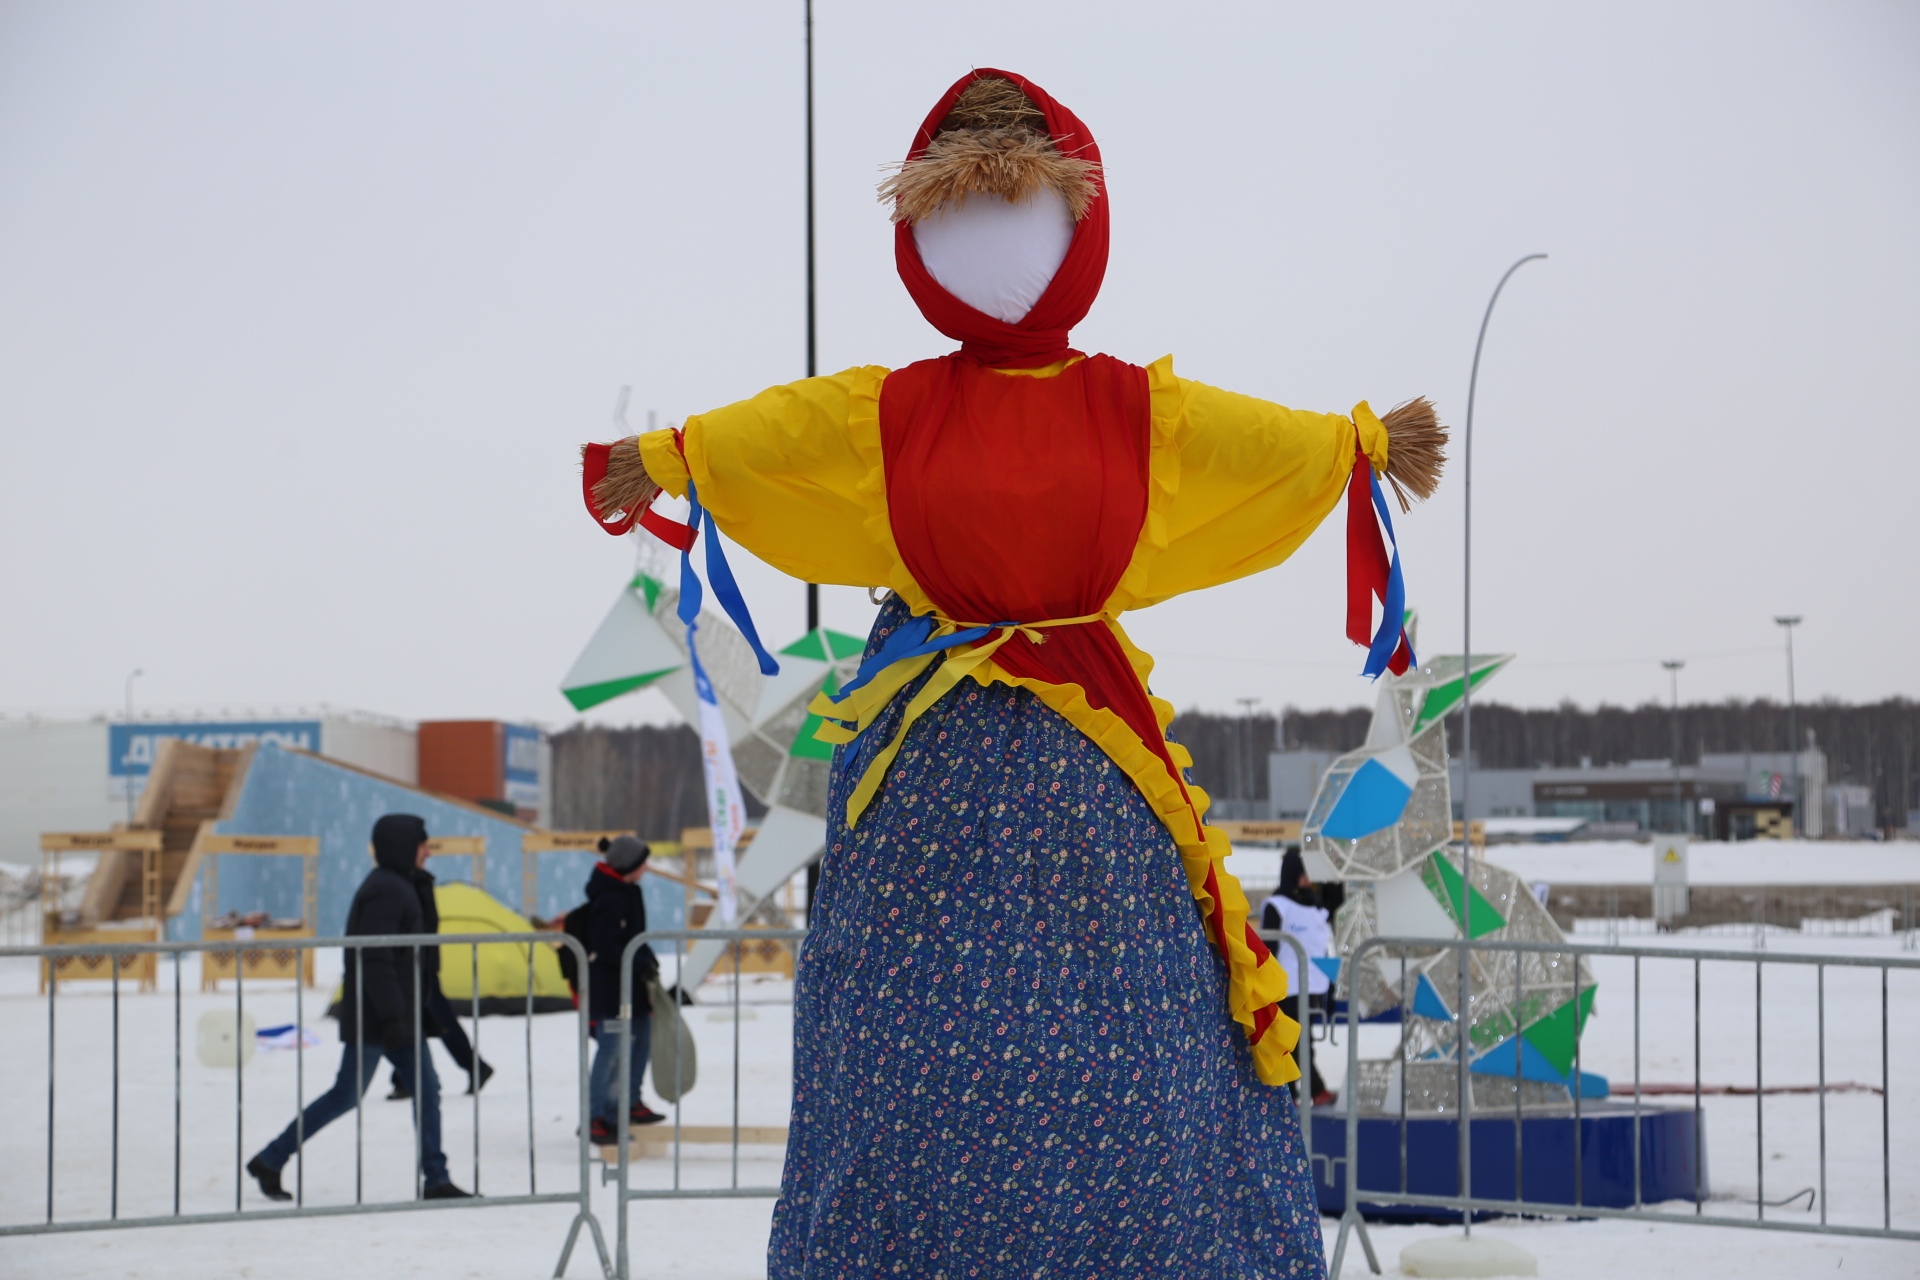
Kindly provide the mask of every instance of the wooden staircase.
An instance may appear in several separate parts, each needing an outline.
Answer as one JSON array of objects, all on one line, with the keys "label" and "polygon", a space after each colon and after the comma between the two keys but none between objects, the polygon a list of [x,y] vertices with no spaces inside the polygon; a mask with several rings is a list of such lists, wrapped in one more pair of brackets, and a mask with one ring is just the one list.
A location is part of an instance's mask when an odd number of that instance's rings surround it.
[{"label": "wooden staircase", "polygon": [[110,921],[171,918],[184,911],[198,867],[194,846],[203,823],[231,817],[255,748],[215,749],[170,739],[161,743],[135,816],[134,829],[161,831],[164,843],[152,878],[142,876],[142,857],[136,853],[109,851],[102,853],[81,905],[81,923],[88,928]]}]

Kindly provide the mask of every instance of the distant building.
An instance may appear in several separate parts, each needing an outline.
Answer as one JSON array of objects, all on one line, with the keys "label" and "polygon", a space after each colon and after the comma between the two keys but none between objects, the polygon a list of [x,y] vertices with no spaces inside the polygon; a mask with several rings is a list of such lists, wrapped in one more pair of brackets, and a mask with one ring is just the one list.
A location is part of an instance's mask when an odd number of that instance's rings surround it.
[{"label": "distant building", "polygon": [[[1303,820],[1321,779],[1340,753],[1319,750],[1299,749],[1269,754],[1269,811],[1244,816],[1268,820]],[[1471,816],[1475,821],[1491,818],[1526,818],[1536,816],[1532,787],[1535,770],[1475,770],[1472,777]],[[1455,820],[1461,819],[1463,768],[1458,760],[1448,765]]]},{"label": "distant building", "polygon": [[1271,820],[1299,820],[1304,818],[1321,779],[1337,756],[1337,752],[1300,749],[1272,752],[1269,756],[1269,796],[1270,812],[1263,816]]},{"label": "distant building", "polygon": [[[1499,818],[1531,818],[1541,816],[1537,811],[1534,796],[1535,769],[1476,769],[1472,771],[1470,795],[1463,787],[1466,777],[1465,763],[1455,760],[1449,762],[1449,783],[1454,819],[1480,821]],[[1464,812],[1467,805],[1471,806],[1471,813]]]},{"label": "distant building", "polygon": [[1629,836],[1662,831],[1684,831],[1710,839],[1735,840],[1792,833],[1795,812],[1801,813],[1801,833],[1814,838],[1826,833],[1825,755],[1810,748],[1796,760],[1787,753],[1708,753],[1695,765],[1674,766],[1669,760],[1634,761],[1624,765],[1538,770],[1534,776],[1534,802],[1537,815],[1586,819],[1584,834]]},{"label": "distant building", "polygon": [[[1555,839],[1576,831],[1583,838],[1636,836],[1658,832],[1685,831],[1708,839],[1737,840],[1793,834],[1796,814],[1800,833],[1813,838],[1827,834],[1855,838],[1874,834],[1872,793],[1866,786],[1827,784],[1825,755],[1812,747],[1795,757],[1786,753],[1725,753],[1704,755],[1697,764],[1675,767],[1670,760],[1646,760],[1617,765],[1527,769],[1474,769],[1468,796],[1463,761],[1450,761],[1449,778],[1455,818],[1506,824],[1507,838]],[[1275,820],[1303,818],[1321,779],[1338,753],[1294,749],[1269,756],[1270,812],[1262,816]]]},{"label": "distant building", "polygon": [[488,720],[422,721],[417,728],[418,785],[424,789],[479,803],[529,822],[546,825],[551,793],[551,747],[547,735],[537,728]]},{"label": "distant building", "polygon": [[324,710],[312,712],[249,714],[189,714],[163,719],[0,717],[0,861],[37,867],[41,831],[104,830],[127,819],[143,790],[160,742],[172,737],[215,749],[271,744],[319,755],[394,780],[490,805],[506,813],[543,824],[550,806],[550,753],[544,731],[496,722],[461,722],[444,738],[453,751],[443,754],[431,723],[417,727],[400,719],[364,713]]}]

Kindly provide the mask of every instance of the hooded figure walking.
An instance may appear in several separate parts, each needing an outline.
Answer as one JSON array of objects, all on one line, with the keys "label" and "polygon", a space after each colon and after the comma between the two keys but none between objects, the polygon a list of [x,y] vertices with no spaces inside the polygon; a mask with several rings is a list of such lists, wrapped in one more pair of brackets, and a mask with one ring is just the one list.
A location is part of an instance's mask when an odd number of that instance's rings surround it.
[{"label": "hooded figure walking", "polygon": [[[345,971],[339,1023],[344,1048],[336,1082],[245,1166],[269,1199],[289,1200],[280,1175],[287,1162],[327,1124],[356,1108],[384,1055],[400,1079],[417,1082],[414,1105],[421,1196],[428,1200],[466,1198],[469,1194],[451,1182],[440,1138],[439,1082],[424,1041],[433,1024],[425,1007],[416,1008],[415,995],[428,989],[422,970],[429,948],[394,946],[344,949]],[[429,932],[414,878],[430,855],[425,821],[412,814],[388,814],[377,820],[371,832],[375,867],[364,879],[350,906],[344,934],[349,937],[425,934]]]},{"label": "hooded figure walking", "polygon": [[586,449],[588,507],[610,533],[663,521],[648,509],[660,491],[693,499],[719,529],[771,564],[805,581],[888,589],[857,678],[813,706],[835,751],[819,891],[795,979],[794,1109],[768,1258],[773,1280],[886,1276],[1266,1278],[1323,1275],[1319,1214],[1290,1091],[1299,1024],[1279,1011],[1287,980],[1255,933],[1186,751],[1166,737],[1174,708],[1147,691],[1152,662],[1121,629],[1121,613],[1261,571],[1286,559],[1350,490],[1349,544],[1365,562],[1348,599],[1347,634],[1368,630],[1373,595],[1389,602],[1368,661],[1401,670],[1410,657],[1393,600],[1403,589],[1372,522],[1386,507],[1375,474],[1424,498],[1437,482],[1445,433],[1423,399],[1380,417],[1363,401],[1348,415],[1301,412],[1178,377],[1168,356],[1146,367],[1071,349],[1068,334],[1097,296],[1109,248],[1108,191],[1089,128],[1030,80],[979,68],[940,97],[881,196],[892,206],[897,268],[924,316],[961,349],[896,370],[867,366],[780,387],[666,430]]}]

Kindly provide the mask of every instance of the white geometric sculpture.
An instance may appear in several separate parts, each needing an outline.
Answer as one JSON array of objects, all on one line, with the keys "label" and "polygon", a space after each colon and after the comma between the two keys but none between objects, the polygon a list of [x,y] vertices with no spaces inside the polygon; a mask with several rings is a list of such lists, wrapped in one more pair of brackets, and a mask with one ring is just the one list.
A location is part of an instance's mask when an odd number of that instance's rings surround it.
[{"label": "white geometric sculpture", "polygon": [[[1474,859],[1470,880],[1464,880],[1453,841],[1444,720],[1462,701],[1469,676],[1476,689],[1511,660],[1511,655],[1476,655],[1470,664],[1460,656],[1439,657],[1400,676],[1385,676],[1365,745],[1339,758],[1322,781],[1303,825],[1303,854],[1310,877],[1346,881],[1346,900],[1336,922],[1335,951],[1349,961],[1362,942],[1376,936],[1433,940],[1434,945],[1391,955],[1374,951],[1362,965],[1343,963],[1336,991],[1365,1019],[1399,1010],[1402,1026],[1400,1050],[1391,1061],[1362,1062],[1361,1105],[1397,1110],[1442,1110],[1452,1107],[1457,1089],[1459,950],[1443,945],[1461,936],[1463,916],[1470,916],[1474,939],[1562,942],[1565,936],[1520,877],[1481,858]],[[1477,1095],[1488,1086],[1525,1105],[1564,1103],[1573,1085],[1577,1040],[1592,1006],[1594,986],[1590,969],[1569,954],[1477,952],[1470,963],[1467,1028]]]},{"label": "white geometric sculpture", "polygon": [[[1309,876],[1327,880],[1383,880],[1415,864],[1451,841],[1452,825],[1444,719],[1459,703],[1465,684],[1463,659],[1444,656],[1400,675],[1383,677],[1365,745],[1338,758],[1322,780],[1303,825],[1302,852]],[[1476,656],[1471,680],[1476,689],[1511,660],[1512,655]],[[1410,637],[1416,622],[1409,618]]]},{"label": "white geometric sculpture", "polygon": [[[746,639],[720,616],[703,610],[697,627],[701,658],[725,720],[740,782],[769,808],[753,840],[740,857],[734,883],[743,921],[824,848],[831,748],[812,737],[817,721],[805,707],[823,687],[833,692],[857,670],[864,641],[822,628],[779,650],[779,674],[764,677]],[[670,570],[660,552],[643,548],[641,565],[564,680],[561,691],[580,710],[643,688],[658,687],[689,724],[698,724],[698,705],[687,655],[684,626],[678,618],[677,566]],[[698,942],[691,947],[680,978],[682,990],[694,990],[725,951],[721,942]]]}]

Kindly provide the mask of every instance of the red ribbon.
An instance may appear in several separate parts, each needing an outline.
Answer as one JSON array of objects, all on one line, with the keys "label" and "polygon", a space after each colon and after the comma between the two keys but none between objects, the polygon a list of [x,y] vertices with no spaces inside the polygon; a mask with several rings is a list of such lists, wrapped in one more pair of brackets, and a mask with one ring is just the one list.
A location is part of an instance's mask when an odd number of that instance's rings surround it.
[{"label": "red ribbon", "polygon": [[[1372,503],[1372,467],[1364,451],[1358,448],[1347,492],[1348,566],[1346,636],[1363,647],[1371,646],[1374,630],[1372,619],[1373,599],[1385,601],[1391,564]],[[1412,655],[1403,632],[1388,667],[1396,675],[1406,672]]]},{"label": "red ribbon", "polygon": [[691,551],[697,532],[689,526],[668,519],[649,508],[626,512],[616,519],[610,519],[599,508],[594,491],[599,482],[605,478],[610,464],[612,445],[596,443],[587,445],[583,457],[582,480],[585,505],[598,526],[610,535],[621,536],[629,532],[636,522],[662,541],[682,552]]}]

